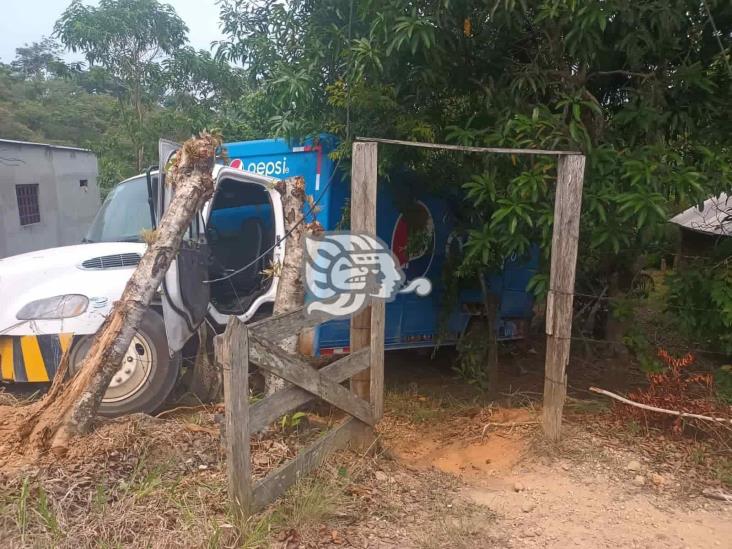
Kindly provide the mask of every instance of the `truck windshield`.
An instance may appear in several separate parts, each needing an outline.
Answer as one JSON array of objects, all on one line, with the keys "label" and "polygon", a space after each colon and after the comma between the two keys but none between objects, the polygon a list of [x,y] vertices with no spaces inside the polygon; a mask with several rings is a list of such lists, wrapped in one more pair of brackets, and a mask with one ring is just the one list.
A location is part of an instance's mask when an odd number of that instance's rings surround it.
[{"label": "truck windshield", "polygon": [[97,214],[86,236],[85,242],[113,242],[117,241],[142,242],[141,231],[152,228],[148,198],[147,183],[145,175],[117,185],[108,195]]}]

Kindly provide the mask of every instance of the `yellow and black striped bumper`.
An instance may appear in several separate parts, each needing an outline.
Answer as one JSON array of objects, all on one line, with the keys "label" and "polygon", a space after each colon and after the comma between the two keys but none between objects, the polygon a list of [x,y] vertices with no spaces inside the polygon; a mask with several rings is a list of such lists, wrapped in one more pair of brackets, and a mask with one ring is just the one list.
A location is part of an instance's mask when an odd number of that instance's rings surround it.
[{"label": "yellow and black striped bumper", "polygon": [[37,335],[35,336],[0,336],[0,377],[2,381],[25,382],[46,382],[51,380],[54,376],[62,355],[70,346],[73,334]]}]

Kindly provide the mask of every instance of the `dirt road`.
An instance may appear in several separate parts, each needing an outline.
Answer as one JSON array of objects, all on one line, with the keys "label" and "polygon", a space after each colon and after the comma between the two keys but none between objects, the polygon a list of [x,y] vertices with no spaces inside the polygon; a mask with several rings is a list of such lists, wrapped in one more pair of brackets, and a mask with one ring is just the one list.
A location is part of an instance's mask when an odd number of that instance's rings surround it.
[{"label": "dirt road", "polygon": [[386,500],[392,499],[400,490],[390,486],[399,483],[406,486],[408,497],[399,499],[400,512],[381,525],[370,524],[370,532],[354,545],[385,547],[542,547],[655,548],[664,549],[732,547],[732,505],[705,498],[665,468],[626,448],[608,446],[605,441],[576,426],[569,426],[562,449],[546,450],[526,410],[499,417],[497,423],[514,423],[520,427],[491,429],[485,436],[473,437],[449,436],[450,425],[429,424],[420,427],[397,421],[384,430],[386,453],[394,458],[370,484]]}]

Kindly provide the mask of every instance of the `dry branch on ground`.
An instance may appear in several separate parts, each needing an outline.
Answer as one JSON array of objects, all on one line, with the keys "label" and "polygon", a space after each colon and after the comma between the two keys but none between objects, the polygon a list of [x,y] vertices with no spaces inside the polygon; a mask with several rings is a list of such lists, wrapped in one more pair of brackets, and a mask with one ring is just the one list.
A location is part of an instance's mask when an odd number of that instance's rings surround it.
[{"label": "dry branch on ground", "polygon": [[718,423],[727,423],[732,425],[732,419],[726,418],[707,416],[699,414],[667,409],[635,402],[610,391],[595,387],[590,387],[589,390],[593,392],[607,396],[623,403],[629,405],[645,410],[675,416],[682,418],[696,419]]}]

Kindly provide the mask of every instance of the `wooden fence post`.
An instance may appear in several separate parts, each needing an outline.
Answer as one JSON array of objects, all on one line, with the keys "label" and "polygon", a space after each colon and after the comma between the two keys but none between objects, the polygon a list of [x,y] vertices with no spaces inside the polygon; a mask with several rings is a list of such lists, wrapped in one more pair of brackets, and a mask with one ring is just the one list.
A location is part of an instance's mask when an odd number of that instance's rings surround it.
[{"label": "wooden fence post", "polygon": [[370,400],[375,421],[377,422],[383,417],[384,407],[384,346],[385,324],[385,303],[383,300],[373,301],[371,307],[370,330]]},{"label": "wooden fence post", "polygon": [[225,432],[227,456],[229,495],[232,511],[241,518],[246,518],[253,508],[252,491],[252,481],[250,463],[249,400],[248,379],[249,357],[248,327],[236,317],[231,316],[224,334],[215,338],[215,350],[216,358],[223,371],[226,427]]},{"label": "wooden fence post", "polygon": [[566,395],[566,369],[569,359],[572,328],[573,299],[577,256],[585,156],[578,155],[563,155],[559,157],[552,240],[550,281],[547,299],[546,322],[547,346],[546,351],[543,414],[543,426],[545,434],[550,441],[558,441],[561,434],[562,413]]},{"label": "wooden fence post", "polygon": [[[351,378],[351,389],[359,397],[371,402],[376,421],[383,415],[383,357],[384,303],[375,302],[351,318],[350,331],[350,351],[354,352],[365,347],[370,347],[370,368],[356,375]],[[377,143],[354,142],[352,152],[352,169],[350,215],[350,229],[354,231],[376,234],[377,170]]]}]

